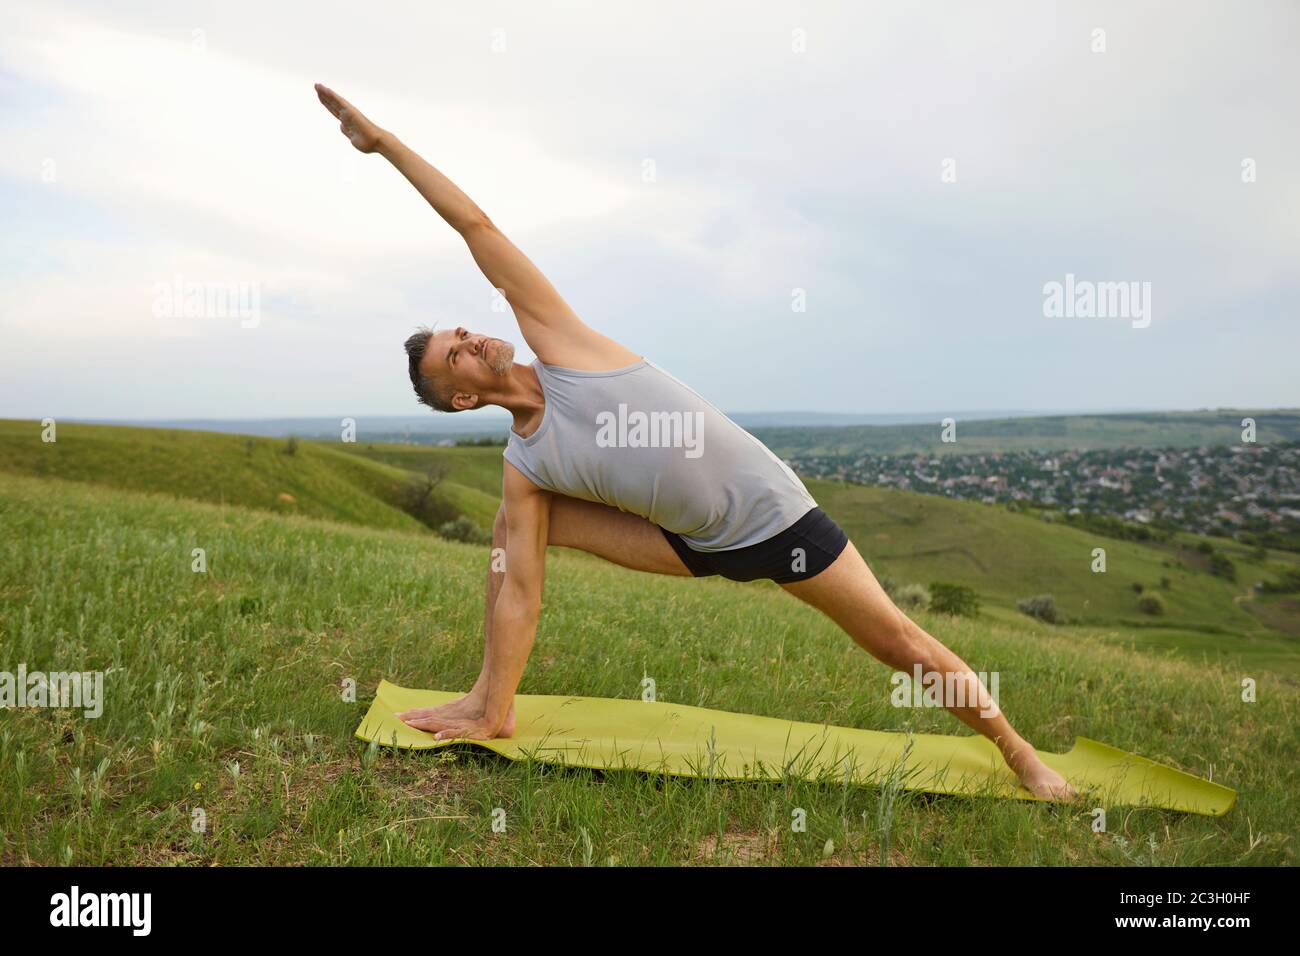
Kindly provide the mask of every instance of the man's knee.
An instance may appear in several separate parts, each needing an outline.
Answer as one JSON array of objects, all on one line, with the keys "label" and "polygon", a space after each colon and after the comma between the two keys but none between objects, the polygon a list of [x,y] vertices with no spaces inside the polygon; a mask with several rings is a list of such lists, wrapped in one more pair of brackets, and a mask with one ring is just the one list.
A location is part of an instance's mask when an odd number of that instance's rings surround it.
[{"label": "man's knee", "polygon": [[873,653],[890,666],[910,672],[915,665],[920,664],[924,673],[933,670],[937,662],[937,658],[934,640],[891,602],[886,611],[878,616],[874,623],[868,626],[875,649]]},{"label": "man's knee", "polygon": [[920,665],[925,673],[941,670],[943,664],[942,647],[936,639],[899,610],[897,614],[899,623],[896,639],[899,646],[905,648],[904,652],[911,662]]}]

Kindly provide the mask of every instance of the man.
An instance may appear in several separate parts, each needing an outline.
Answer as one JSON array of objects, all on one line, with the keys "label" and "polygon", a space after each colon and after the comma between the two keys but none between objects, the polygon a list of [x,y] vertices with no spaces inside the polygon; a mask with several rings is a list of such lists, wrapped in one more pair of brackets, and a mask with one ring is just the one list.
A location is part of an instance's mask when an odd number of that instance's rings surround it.
[{"label": "man", "polygon": [[499,231],[485,213],[445,176],[331,90],[317,83],[317,95],[356,149],[386,157],[463,239],[482,272],[507,300],[537,361],[532,366],[514,365],[512,344],[463,329],[417,332],[406,343],[411,381],[422,403],[449,413],[495,405],[510,411],[514,420],[504,457],[502,502],[493,531],[493,549],[504,548],[504,573],[489,569],[485,617],[485,653],[481,672],[471,692],[452,703],[398,715],[408,724],[443,738],[489,739],[514,733],[513,699],[532,646],[540,609],[547,544],[580,549],[632,569],[683,576],[719,575],[738,580],[769,579],[830,617],[867,651],[898,671],[947,676],[939,686],[952,689],[956,678],[964,693],[944,695],[944,705],[962,721],[994,742],[1025,788],[1041,798],[1069,800],[1076,793],[1011,726],[967,664],[895,607],[844,532],[818,507],[796,475],[757,440],[659,367],[584,324],[537,268]]}]

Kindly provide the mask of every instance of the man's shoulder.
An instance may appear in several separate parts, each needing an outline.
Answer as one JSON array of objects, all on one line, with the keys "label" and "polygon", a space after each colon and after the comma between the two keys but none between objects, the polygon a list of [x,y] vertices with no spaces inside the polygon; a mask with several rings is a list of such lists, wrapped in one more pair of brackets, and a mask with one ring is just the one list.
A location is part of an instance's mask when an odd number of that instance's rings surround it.
[{"label": "man's shoulder", "polygon": [[540,486],[530,475],[526,473],[510,458],[509,453],[513,446],[508,444],[503,455],[503,495],[508,499],[522,498],[546,493],[545,489]]}]

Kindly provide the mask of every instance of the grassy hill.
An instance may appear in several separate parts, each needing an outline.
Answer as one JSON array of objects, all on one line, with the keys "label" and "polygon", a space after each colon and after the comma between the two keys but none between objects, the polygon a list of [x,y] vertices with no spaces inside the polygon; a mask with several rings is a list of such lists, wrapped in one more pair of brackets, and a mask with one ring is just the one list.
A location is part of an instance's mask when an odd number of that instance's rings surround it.
[{"label": "grassy hill", "polygon": [[[1290,597],[1253,598],[1246,586],[1295,556],[1259,561],[1233,542],[1215,542],[1239,563],[1239,583],[1213,576],[1187,536],[1165,546],[1117,540],[981,504],[894,490],[811,480],[808,486],[823,508],[845,527],[877,574],[902,582],[948,581],[975,587],[991,614],[1018,623],[1017,600],[1050,592],[1074,627],[1105,628],[1114,640],[1135,646],[1169,649],[1195,660],[1216,659],[1300,676],[1300,607]],[[447,507],[488,529],[497,509],[501,479],[501,448],[299,442],[290,456],[286,440],[196,432],[85,425],[60,425],[56,444],[42,443],[37,422],[0,421],[0,470],[44,477],[54,477],[385,529],[424,532],[428,529],[403,509],[403,491],[414,476],[435,468],[443,474],[435,496]],[[1167,613],[1155,618],[1139,613],[1134,583],[1159,591]],[[1107,572],[1091,572],[1093,548],[1106,548]]]},{"label": "grassy hill", "polygon": [[1242,418],[1252,416],[1257,423],[1257,440],[1262,443],[1300,440],[1300,409],[1262,410],[1218,409],[1202,411],[1030,417],[967,421],[957,416],[957,442],[942,442],[940,421],[919,425],[857,426],[814,428],[755,428],[752,432],[779,455],[838,455],[862,453],[895,454],[928,452],[936,454],[975,454],[991,451],[1093,449],[1128,447],[1189,447],[1240,443]]},{"label": "grassy hill", "polygon": [[[240,436],[209,432],[60,423],[55,443],[42,442],[39,422],[0,420],[0,470],[95,483],[130,490],[168,493],[177,497],[333,520],[379,528],[418,530],[424,526],[403,509],[403,494],[412,477],[407,469],[349,452],[351,445]],[[457,477],[444,478],[434,495],[452,511],[467,515],[483,528],[490,528],[499,497],[500,467],[498,460],[496,488],[483,492],[475,468],[459,468]],[[459,449],[446,449],[442,459],[455,458]],[[462,449],[471,452],[491,449]]]},{"label": "grassy hill", "polygon": [[502,447],[453,446],[449,447],[391,444],[357,443],[338,445],[340,449],[354,455],[389,465],[405,471],[418,472],[434,464],[446,470],[447,480],[455,484],[476,490],[491,497],[494,503],[499,500],[502,486]]},{"label": "grassy hill", "polygon": [[[399,528],[375,528],[0,471],[0,670],[103,670],[106,702],[98,720],[61,710],[0,710],[0,864],[495,864],[818,863],[831,840],[830,864],[1270,865],[1295,863],[1294,833],[1300,801],[1293,774],[1300,737],[1300,692],[1289,681],[1260,671],[1258,703],[1240,702],[1240,669],[1127,651],[1106,642],[1106,628],[1057,630],[1022,617],[991,615],[971,621],[918,612],[918,620],[977,668],[1001,673],[1001,705],[1031,742],[1059,752],[1081,733],[1236,787],[1238,806],[1223,819],[1154,811],[1112,813],[1109,833],[1092,833],[1090,808],[889,793],[828,782],[738,785],[515,764],[465,748],[434,754],[366,749],[351,736],[381,676],[409,686],[468,688],[481,660],[483,549]],[[771,585],[639,575],[573,552],[556,551],[549,562],[543,615],[522,692],[634,697],[649,674],[663,700],[792,718],[901,731],[969,733],[945,712],[891,708],[888,674],[824,618]],[[807,833],[790,832],[794,807],[807,811]],[[194,546],[208,553],[207,573],[190,570]],[[492,812],[506,810],[507,832],[492,833]],[[344,680],[357,682],[355,703],[339,694]],[[195,810],[204,813],[206,831],[194,832]]]},{"label": "grassy hill", "polygon": [[[1018,600],[1049,592],[1073,624],[1113,627],[1115,639],[1140,646],[1169,647],[1197,658],[1223,656],[1300,675],[1300,643],[1286,632],[1297,616],[1272,600],[1272,613],[1257,614],[1246,594],[1247,584],[1293,561],[1291,556],[1273,552],[1266,563],[1256,560],[1248,549],[1231,542],[1215,541],[1239,563],[1239,583],[1212,576],[1187,535],[1166,545],[1121,541],[996,507],[897,490],[812,480],[806,482],[814,497],[844,527],[877,574],[925,584],[938,580],[973,586],[992,609],[1014,614]],[[1140,613],[1134,582],[1160,594],[1168,610],[1154,618]],[[1093,549],[1106,549],[1106,572],[1093,573]]]}]

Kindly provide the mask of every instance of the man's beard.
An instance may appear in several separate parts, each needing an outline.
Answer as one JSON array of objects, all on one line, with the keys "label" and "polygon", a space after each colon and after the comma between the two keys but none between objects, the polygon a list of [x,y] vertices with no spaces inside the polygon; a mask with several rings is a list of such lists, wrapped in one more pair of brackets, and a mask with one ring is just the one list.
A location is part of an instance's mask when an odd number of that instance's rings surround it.
[{"label": "man's beard", "polygon": [[497,339],[498,347],[493,359],[488,364],[491,371],[500,376],[506,375],[512,369],[515,348],[512,343]]}]

